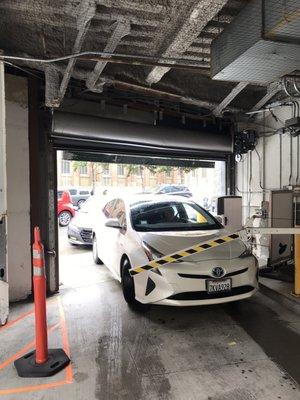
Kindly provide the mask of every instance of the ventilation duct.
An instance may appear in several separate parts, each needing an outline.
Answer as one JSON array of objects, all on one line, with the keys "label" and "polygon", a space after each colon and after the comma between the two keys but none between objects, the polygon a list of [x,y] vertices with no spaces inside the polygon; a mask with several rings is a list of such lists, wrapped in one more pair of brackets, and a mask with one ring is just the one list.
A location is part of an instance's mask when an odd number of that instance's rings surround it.
[{"label": "ventilation duct", "polygon": [[272,82],[285,75],[300,69],[300,5],[299,0],[254,0],[249,2],[235,19],[212,44],[212,78],[218,80],[243,81],[266,84]]},{"label": "ventilation duct", "polygon": [[145,154],[159,156],[185,156],[191,158],[211,155],[213,158],[220,157],[224,158],[226,154],[232,153],[233,149],[233,144],[231,135],[222,131],[218,132],[210,132],[178,129],[161,126],[154,126],[145,124],[77,114],[60,112],[56,111],[53,115],[51,137],[55,148],[66,149],[99,151],[103,153],[114,152],[124,154]]}]

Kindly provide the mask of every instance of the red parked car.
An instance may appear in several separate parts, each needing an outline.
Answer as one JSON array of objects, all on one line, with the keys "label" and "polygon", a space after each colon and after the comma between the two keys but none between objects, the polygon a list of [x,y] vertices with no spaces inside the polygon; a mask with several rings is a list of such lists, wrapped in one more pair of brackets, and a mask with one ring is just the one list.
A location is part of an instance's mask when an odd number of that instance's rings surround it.
[{"label": "red parked car", "polygon": [[75,210],[73,205],[72,202],[70,194],[68,191],[63,191],[62,196],[58,199],[57,206],[57,213],[60,227],[61,226],[66,226],[70,223],[71,219],[71,218],[75,216]]}]

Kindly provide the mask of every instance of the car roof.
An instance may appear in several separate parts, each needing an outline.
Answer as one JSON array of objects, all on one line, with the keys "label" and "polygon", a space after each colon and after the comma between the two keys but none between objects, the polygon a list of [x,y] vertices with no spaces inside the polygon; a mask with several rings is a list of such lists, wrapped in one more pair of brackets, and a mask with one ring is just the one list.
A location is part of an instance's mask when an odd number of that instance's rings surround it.
[{"label": "car roof", "polygon": [[150,194],[146,195],[144,194],[140,194],[142,195],[122,196],[116,197],[116,199],[119,198],[123,200],[128,206],[132,206],[132,205],[144,202],[155,203],[176,202],[196,203],[192,200],[188,199],[189,198],[173,195],[156,195]]}]

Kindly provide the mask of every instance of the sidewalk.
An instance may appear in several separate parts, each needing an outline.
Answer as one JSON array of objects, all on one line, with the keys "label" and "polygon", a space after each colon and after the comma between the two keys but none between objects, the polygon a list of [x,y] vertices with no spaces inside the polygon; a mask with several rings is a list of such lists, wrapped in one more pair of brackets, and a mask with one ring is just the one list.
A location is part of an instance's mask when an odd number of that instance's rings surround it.
[{"label": "sidewalk", "polygon": [[290,282],[286,282],[269,278],[263,277],[259,278],[260,289],[262,293],[268,296],[274,300],[291,309],[296,313],[300,313],[300,297],[296,297],[296,296],[292,294],[294,289],[294,284]]}]

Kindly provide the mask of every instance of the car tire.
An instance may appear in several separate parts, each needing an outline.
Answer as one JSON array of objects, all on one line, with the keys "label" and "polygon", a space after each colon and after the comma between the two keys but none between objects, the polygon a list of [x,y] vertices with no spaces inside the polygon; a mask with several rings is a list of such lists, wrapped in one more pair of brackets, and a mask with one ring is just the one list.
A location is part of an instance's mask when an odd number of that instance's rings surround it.
[{"label": "car tire", "polygon": [[58,216],[59,224],[60,226],[64,227],[68,226],[71,220],[72,216],[72,214],[68,211],[65,210],[61,212],[60,213]]},{"label": "car tire", "polygon": [[82,199],[80,199],[77,203],[77,207],[80,208],[81,208],[83,204],[84,204],[86,200]]},{"label": "car tire", "polygon": [[125,258],[122,263],[121,272],[121,281],[123,296],[125,300],[128,304],[131,307],[135,310],[144,312],[148,310],[149,310],[150,306],[149,304],[143,304],[136,300],[135,298],[135,294],[134,281],[132,277],[129,272],[131,268],[130,262],[129,262],[128,258]]},{"label": "car tire", "polygon": [[97,245],[96,236],[94,236],[93,239],[93,247],[92,249],[93,259],[95,263],[95,264],[100,265],[104,264],[103,263],[99,257],[98,258],[98,254]]}]

